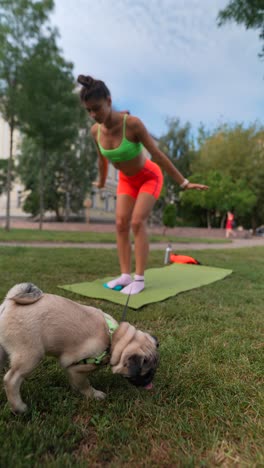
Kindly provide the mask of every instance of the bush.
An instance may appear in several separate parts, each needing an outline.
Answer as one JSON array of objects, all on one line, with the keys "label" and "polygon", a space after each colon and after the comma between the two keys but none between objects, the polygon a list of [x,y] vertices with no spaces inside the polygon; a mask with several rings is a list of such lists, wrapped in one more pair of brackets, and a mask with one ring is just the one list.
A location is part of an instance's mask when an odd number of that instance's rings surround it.
[{"label": "bush", "polygon": [[163,214],[163,222],[164,226],[172,228],[176,226],[176,216],[177,210],[175,204],[168,204],[165,208]]}]

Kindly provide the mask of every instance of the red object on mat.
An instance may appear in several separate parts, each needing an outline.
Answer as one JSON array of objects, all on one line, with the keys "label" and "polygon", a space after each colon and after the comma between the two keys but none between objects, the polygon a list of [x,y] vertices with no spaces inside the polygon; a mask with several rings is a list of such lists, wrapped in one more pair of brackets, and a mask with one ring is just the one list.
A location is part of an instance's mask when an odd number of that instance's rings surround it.
[{"label": "red object on mat", "polygon": [[194,258],[190,256],[183,255],[171,254],[170,257],[170,262],[173,263],[191,264],[195,264],[198,265],[200,264],[200,262]]}]

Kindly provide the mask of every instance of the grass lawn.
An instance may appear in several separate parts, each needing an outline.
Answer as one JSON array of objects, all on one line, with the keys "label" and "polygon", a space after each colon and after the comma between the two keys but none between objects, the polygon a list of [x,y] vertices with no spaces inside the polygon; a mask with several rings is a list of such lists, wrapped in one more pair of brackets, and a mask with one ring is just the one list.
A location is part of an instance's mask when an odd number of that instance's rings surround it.
[{"label": "grass lawn", "polygon": [[[28,229],[12,229],[8,232],[1,228],[0,229],[0,242],[8,241],[9,242],[46,242],[61,242],[84,243],[88,242],[97,243],[116,243],[116,238],[115,233],[79,232],[41,230],[43,231]],[[232,241],[228,239],[208,238],[196,238],[178,237],[170,235],[150,235],[150,241],[155,242],[194,243],[192,242],[205,243],[229,243]]]},{"label": "grass lawn", "polygon": [[[80,394],[72,392],[63,371],[54,359],[45,359],[22,386],[23,397],[30,409],[24,416],[15,416],[10,412],[2,385],[0,387],[0,467],[7,467],[169,467],[259,467],[264,465],[264,444],[263,340],[264,326],[263,308],[264,278],[264,247],[245,249],[191,252],[205,265],[234,269],[232,274],[223,280],[146,307],[138,311],[128,310],[128,320],[143,330],[147,330],[159,337],[161,358],[152,393],[134,388],[121,377],[112,375],[110,369],[103,369],[92,375],[91,383],[109,395],[104,402],[86,401]],[[86,298],[58,289],[56,285],[91,280],[119,272],[116,251],[85,249],[43,249],[15,247],[0,247],[0,302],[10,287],[19,282],[31,281],[47,292],[66,296],[77,301],[99,307],[120,320],[123,307],[110,303]],[[163,252],[151,251],[148,267],[163,266]]]}]

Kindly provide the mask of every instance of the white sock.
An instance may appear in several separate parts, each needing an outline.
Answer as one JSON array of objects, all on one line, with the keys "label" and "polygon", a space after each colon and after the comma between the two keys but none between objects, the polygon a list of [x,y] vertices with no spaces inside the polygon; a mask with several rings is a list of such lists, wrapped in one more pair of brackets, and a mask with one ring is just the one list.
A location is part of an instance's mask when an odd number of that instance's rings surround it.
[{"label": "white sock", "polygon": [[121,276],[115,279],[108,282],[107,285],[108,288],[112,289],[117,286],[125,286],[129,285],[132,281],[132,278],[130,274],[123,273]]},{"label": "white sock", "polygon": [[127,286],[120,291],[121,293],[129,295],[128,294],[134,295],[132,294],[137,294],[144,290],[145,285],[144,282],[144,274],[143,276],[135,274],[133,282],[132,282]]}]

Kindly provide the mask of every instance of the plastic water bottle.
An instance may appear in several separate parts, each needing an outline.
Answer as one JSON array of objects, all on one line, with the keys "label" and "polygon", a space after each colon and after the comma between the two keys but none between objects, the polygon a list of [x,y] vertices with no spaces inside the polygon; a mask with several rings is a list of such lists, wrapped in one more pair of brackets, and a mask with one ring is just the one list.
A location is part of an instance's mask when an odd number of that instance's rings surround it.
[{"label": "plastic water bottle", "polygon": [[168,245],[165,251],[164,263],[165,265],[170,263],[170,257],[172,250],[171,244],[168,244]]}]

